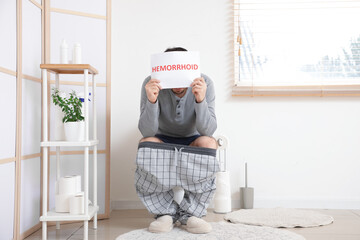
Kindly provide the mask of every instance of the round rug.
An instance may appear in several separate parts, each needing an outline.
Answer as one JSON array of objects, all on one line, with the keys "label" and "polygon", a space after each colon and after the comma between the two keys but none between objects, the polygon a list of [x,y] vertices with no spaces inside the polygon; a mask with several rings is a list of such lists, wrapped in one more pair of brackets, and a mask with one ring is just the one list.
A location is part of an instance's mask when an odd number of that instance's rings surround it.
[{"label": "round rug", "polygon": [[147,229],[141,229],[132,231],[117,237],[116,240],[255,240],[259,239],[264,240],[305,240],[305,238],[300,235],[291,232],[283,229],[279,229],[267,227],[252,226],[248,225],[227,223],[228,222],[217,222],[211,224],[213,228],[213,231],[207,234],[192,234],[188,232],[180,227],[176,227],[171,231],[167,233],[162,233],[158,234],[149,232]]},{"label": "round rug", "polygon": [[225,215],[224,219],[229,221],[233,223],[240,223],[244,224],[261,226],[278,227],[292,228],[297,227],[310,227],[321,226],[331,224],[334,220],[332,216],[326,215],[315,211],[307,210],[303,210],[284,208],[272,208],[270,209],[244,209],[232,212]]}]

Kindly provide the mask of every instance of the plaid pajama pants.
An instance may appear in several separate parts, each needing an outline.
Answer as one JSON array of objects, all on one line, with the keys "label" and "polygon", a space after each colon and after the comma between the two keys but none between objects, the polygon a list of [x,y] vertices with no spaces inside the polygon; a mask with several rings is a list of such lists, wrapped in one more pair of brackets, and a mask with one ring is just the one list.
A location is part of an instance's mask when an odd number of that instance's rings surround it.
[{"label": "plaid pajama pants", "polygon": [[[216,156],[216,150],[214,149],[187,146],[165,143],[143,142],[139,144],[136,161],[137,168],[135,174],[136,192],[150,213],[154,214],[158,216],[165,215],[171,215],[175,221],[179,220],[182,224],[186,224],[187,219],[191,216],[201,217],[206,215],[208,206],[216,190],[215,181],[215,175],[219,170],[219,165]],[[182,201],[179,205],[173,200],[174,194],[172,190],[175,186],[179,186],[183,188],[185,193]]]}]

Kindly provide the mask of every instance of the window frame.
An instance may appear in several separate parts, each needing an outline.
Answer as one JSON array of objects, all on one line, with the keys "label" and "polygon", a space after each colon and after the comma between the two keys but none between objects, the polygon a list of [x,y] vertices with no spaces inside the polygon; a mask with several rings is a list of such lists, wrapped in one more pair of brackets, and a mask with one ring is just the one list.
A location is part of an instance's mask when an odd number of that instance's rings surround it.
[{"label": "window frame", "polygon": [[240,48],[239,44],[243,40],[239,36],[239,10],[240,0],[234,0],[233,3],[233,43],[234,65],[234,81],[232,89],[232,96],[245,96],[249,97],[262,96],[315,96],[319,97],[332,96],[360,96],[360,84],[340,84],[336,83],[332,84],[320,84],[316,83],[312,84],[292,84],[291,82],[283,84],[258,84],[251,81],[240,82],[240,72],[239,60]]}]

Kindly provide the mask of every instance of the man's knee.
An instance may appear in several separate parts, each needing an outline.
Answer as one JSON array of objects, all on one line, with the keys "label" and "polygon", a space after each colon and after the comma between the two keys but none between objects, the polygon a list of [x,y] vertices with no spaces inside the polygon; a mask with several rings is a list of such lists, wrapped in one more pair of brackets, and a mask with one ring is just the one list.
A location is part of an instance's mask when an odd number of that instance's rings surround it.
[{"label": "man's knee", "polygon": [[164,142],[159,139],[160,138],[154,137],[145,137],[141,139],[140,142],[140,143],[143,142],[153,142],[162,143]]},{"label": "man's knee", "polygon": [[203,147],[208,148],[217,149],[217,144],[216,140],[212,137],[206,136],[200,136],[200,137],[195,140],[195,141],[190,144],[190,146]]}]

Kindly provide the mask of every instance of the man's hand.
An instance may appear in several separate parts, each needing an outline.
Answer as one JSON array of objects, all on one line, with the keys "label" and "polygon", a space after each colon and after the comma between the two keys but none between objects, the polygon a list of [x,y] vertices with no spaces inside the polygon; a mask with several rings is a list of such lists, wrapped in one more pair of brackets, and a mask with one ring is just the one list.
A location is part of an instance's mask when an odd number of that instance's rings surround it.
[{"label": "man's hand", "polygon": [[203,101],[206,95],[207,86],[205,82],[204,78],[200,77],[202,78],[196,78],[191,85],[192,88],[192,92],[195,96],[196,102],[199,103]]},{"label": "man's hand", "polygon": [[152,103],[154,104],[157,100],[159,93],[160,90],[162,89],[159,83],[160,83],[160,80],[155,79],[151,79],[145,86],[145,88],[148,100]]}]

